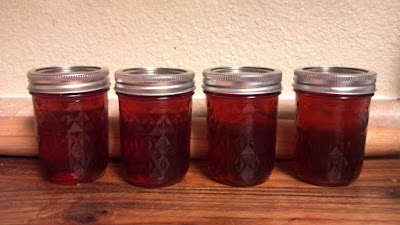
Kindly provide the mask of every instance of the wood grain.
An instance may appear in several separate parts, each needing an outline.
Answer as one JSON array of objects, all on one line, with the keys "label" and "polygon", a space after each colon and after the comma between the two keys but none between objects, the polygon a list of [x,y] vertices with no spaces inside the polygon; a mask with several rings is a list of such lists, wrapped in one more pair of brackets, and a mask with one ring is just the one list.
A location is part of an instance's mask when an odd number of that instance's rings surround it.
[{"label": "wood grain", "polygon": [[384,159],[366,160],[360,178],[350,186],[337,188],[320,187],[301,182],[291,176],[290,164],[286,161],[278,162],[268,181],[258,187],[236,188],[223,185],[208,179],[205,161],[192,161],[188,173],[182,182],[170,187],[155,189],[146,189],[129,185],[120,177],[118,161],[112,161],[103,177],[94,182],[75,186],[66,186],[49,183],[43,180],[37,158],[4,158],[0,159],[0,224],[159,224],[302,224],[399,224],[400,218],[400,159]]},{"label": "wood grain", "polygon": [[[35,131],[34,121],[32,117],[0,117],[0,155],[23,156],[34,156],[38,154]],[[369,126],[368,131],[366,149],[366,156],[392,155],[400,155],[400,128],[377,127]],[[291,158],[293,154],[294,138],[294,120],[279,120],[278,124],[276,154],[279,159],[287,159]],[[193,117],[192,133],[191,138],[191,158],[206,158],[208,146],[207,143],[207,132],[206,121],[204,117]],[[120,153],[119,132],[119,124],[118,119],[114,117],[109,117],[110,124],[109,129],[110,157],[119,157]]]}]

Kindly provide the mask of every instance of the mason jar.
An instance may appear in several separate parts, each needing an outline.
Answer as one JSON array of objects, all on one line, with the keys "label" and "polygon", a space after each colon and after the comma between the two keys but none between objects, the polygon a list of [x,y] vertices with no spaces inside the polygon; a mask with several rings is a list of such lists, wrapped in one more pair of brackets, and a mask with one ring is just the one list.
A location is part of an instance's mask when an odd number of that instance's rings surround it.
[{"label": "mason jar", "polygon": [[195,88],[193,79],[195,73],[189,70],[170,68],[131,68],[119,70],[115,74],[116,83],[115,90],[119,97],[121,154],[125,179],[132,184],[139,186],[151,188],[173,185],[179,182],[185,175],[189,167],[190,151],[191,117],[192,96]]},{"label": "mason jar", "polygon": [[304,181],[321,186],[342,186],[347,185],[357,179],[360,174],[363,163],[369,113],[369,107],[371,99],[375,91],[376,73],[372,71],[362,69],[342,67],[308,67],[295,69],[293,86],[296,93],[297,110],[295,148],[294,168],[297,176]]},{"label": "mason jar", "polygon": [[208,169],[212,178],[219,182],[234,186],[250,186],[262,183],[269,177],[274,165],[276,136],[278,96],[280,94],[282,74],[279,70],[261,67],[216,67],[204,70],[203,88],[206,95],[207,109],[208,143]]},{"label": "mason jar", "polygon": [[107,93],[109,86],[108,69],[103,67],[87,66],[59,66],[33,69],[28,72],[29,85],[28,89],[32,97],[37,128],[39,151],[39,156],[48,178],[52,182],[62,184],[74,184],[93,181],[102,176],[108,164],[108,106]]}]

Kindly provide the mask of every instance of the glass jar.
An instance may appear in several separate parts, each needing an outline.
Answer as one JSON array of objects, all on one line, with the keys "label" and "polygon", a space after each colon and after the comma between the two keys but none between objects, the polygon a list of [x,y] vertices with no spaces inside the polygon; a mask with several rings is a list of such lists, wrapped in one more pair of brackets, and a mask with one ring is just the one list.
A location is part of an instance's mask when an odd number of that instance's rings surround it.
[{"label": "glass jar", "polygon": [[212,178],[219,182],[234,186],[250,186],[263,183],[269,176],[274,166],[277,119],[278,96],[281,90],[282,73],[274,69],[259,67],[217,67],[203,70],[204,80],[203,90],[206,94],[207,108],[208,142],[209,146],[208,155],[208,169]]},{"label": "glass jar", "polygon": [[370,102],[375,90],[376,72],[361,69],[338,67],[308,67],[295,70],[295,81],[293,85],[297,98],[296,136],[295,143],[294,169],[297,176],[304,181],[321,186],[345,186],[357,179],[361,171],[364,154]]},{"label": "glass jar", "polygon": [[99,67],[85,66],[62,66],[60,67],[53,67],[33,69],[28,72],[29,85],[28,89],[32,95],[36,125],[38,134],[39,156],[48,178],[52,182],[62,184],[74,184],[94,181],[103,175],[108,163],[108,105],[107,92],[109,88],[108,69]]},{"label": "glass jar", "polygon": [[191,113],[192,97],[194,88],[194,73],[188,70],[169,68],[131,68],[117,71],[115,89],[119,97],[121,154],[125,179],[129,182],[138,186],[152,188],[173,185],[182,180],[188,169],[190,156]]}]

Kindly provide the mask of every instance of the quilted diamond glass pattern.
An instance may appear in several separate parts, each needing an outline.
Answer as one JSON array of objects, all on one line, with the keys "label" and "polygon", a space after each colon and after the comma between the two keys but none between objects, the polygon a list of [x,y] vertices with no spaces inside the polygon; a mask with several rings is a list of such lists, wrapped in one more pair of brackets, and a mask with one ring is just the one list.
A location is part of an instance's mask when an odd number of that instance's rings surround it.
[{"label": "quilted diamond glass pattern", "polygon": [[357,96],[347,96],[317,95],[301,92],[297,92],[297,98],[296,137],[294,167],[296,173],[298,177],[308,182],[319,185],[330,186],[340,186],[347,185],[354,181],[360,174],[363,162],[366,136],[366,129],[368,122],[368,111],[371,95]]},{"label": "quilted diamond glass pattern", "polygon": [[50,181],[65,184],[73,184],[95,180],[103,174],[108,162],[108,129],[107,106],[107,95],[105,91],[92,93],[58,96],[60,95],[37,94],[33,95],[33,102],[38,134],[39,152],[40,158],[47,171]]},{"label": "quilted diamond glass pattern", "polygon": [[208,155],[208,167],[212,177],[219,182],[236,186],[249,186],[261,183],[267,179],[273,167],[275,152],[277,94],[262,95],[256,96],[238,96],[207,93],[207,99],[208,113],[207,117],[209,150]]},{"label": "quilted diamond glass pattern", "polygon": [[121,140],[121,144],[122,158],[125,170],[125,178],[131,183],[139,186],[148,187],[158,187],[171,185],[180,181],[186,173],[189,165],[189,160],[191,117],[191,93],[167,97],[144,97],[119,94],[120,108]]}]

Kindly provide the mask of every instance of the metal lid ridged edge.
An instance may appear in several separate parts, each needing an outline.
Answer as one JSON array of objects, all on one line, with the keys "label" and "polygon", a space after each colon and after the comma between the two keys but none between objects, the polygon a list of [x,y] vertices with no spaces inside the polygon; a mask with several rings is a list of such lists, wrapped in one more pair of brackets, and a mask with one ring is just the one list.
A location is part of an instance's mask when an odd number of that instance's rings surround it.
[{"label": "metal lid ridged edge", "polygon": [[142,67],[138,68],[134,68],[122,69],[115,72],[115,79],[116,83],[115,88],[116,93],[145,96],[153,96],[174,95],[194,91],[195,88],[193,79],[195,75],[193,71],[184,69],[159,67]]},{"label": "metal lid ridged edge", "polygon": [[108,76],[109,72],[106,67],[86,66],[56,66],[52,67],[37,68],[28,71],[27,75],[29,83],[28,90],[33,93],[63,94],[66,93],[77,93],[94,91],[103,89],[107,89],[110,85]]},{"label": "metal lid ridged edge", "polygon": [[320,93],[333,94],[355,95],[360,94],[369,94],[375,92],[375,84],[377,75],[374,71],[356,68],[348,67],[326,66],[317,66],[313,67],[307,67],[294,69],[294,82],[292,86],[297,90],[301,90]]},{"label": "metal lid ridged edge", "polygon": [[281,84],[282,76],[282,71],[265,67],[239,66],[231,66],[229,67],[216,67],[205,69],[203,72],[203,87],[204,91],[228,94],[236,94],[240,95],[259,94],[280,92],[282,88]]}]

